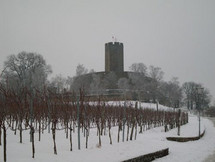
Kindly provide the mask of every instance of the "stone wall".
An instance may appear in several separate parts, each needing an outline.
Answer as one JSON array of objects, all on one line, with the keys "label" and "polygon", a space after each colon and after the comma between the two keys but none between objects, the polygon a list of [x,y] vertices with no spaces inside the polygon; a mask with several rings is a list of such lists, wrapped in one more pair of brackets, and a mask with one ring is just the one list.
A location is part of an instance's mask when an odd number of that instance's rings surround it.
[{"label": "stone wall", "polygon": [[149,162],[155,160],[155,159],[163,157],[168,155],[169,153],[169,148],[165,149],[159,151],[144,155],[130,159],[123,161],[124,162]]},{"label": "stone wall", "polygon": [[205,129],[204,131],[200,136],[192,137],[167,137],[167,140],[171,141],[180,142],[185,142],[198,140],[204,136],[205,132]]}]

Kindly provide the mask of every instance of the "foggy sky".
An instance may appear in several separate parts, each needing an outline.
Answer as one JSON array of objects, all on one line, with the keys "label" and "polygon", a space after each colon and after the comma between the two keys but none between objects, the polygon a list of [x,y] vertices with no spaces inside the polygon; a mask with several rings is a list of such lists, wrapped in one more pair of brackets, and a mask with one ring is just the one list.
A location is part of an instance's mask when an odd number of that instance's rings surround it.
[{"label": "foggy sky", "polygon": [[66,77],[75,75],[76,66],[80,63],[89,69],[93,69],[96,71],[104,71],[104,44],[108,42],[112,41],[112,35],[116,37],[118,41],[124,43],[124,62],[126,71],[132,63],[142,62],[148,66],[152,65],[161,67],[165,74],[165,81],[169,80],[174,76],[179,77],[181,84],[186,81],[193,81],[202,84],[209,89],[212,95],[215,96],[215,26],[215,0],[9,0],[0,0],[0,69],[2,72],[3,64],[9,54],[17,54],[22,51],[41,53],[53,70],[53,76],[57,74],[61,74]]}]

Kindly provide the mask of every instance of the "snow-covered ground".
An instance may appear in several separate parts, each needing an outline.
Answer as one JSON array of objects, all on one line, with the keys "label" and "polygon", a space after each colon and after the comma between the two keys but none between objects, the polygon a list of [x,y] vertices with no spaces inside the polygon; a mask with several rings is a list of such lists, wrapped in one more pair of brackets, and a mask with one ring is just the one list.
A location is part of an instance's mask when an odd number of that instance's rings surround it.
[{"label": "snow-covered ground", "polygon": [[[112,128],[111,131],[113,142],[111,146],[109,142],[108,132],[106,136],[102,136],[102,146],[98,149],[98,136],[96,136],[96,129],[91,129],[89,139],[88,149],[85,149],[85,140],[82,133],[81,142],[81,150],[78,150],[77,138],[77,134],[73,132],[73,150],[71,153],[70,148],[69,139],[65,139],[65,134],[63,130],[56,132],[56,140],[58,155],[54,155],[53,150],[53,146],[52,135],[45,131],[40,142],[38,140],[38,133],[35,134],[35,148],[36,150],[35,159],[31,159],[31,144],[29,141],[29,131],[25,131],[23,135],[23,144],[19,144],[19,136],[14,134],[11,130],[7,130],[7,156],[8,162],[48,162],[46,161],[55,162],[85,162],[89,161],[98,162],[116,162],[142,155],[162,149],[169,148],[170,153],[168,156],[155,160],[158,162],[201,162],[210,154],[215,150],[215,129],[213,126],[212,122],[207,119],[202,119],[202,128],[206,129],[205,137],[197,141],[182,143],[167,141],[165,137],[173,136],[177,136],[177,128],[165,133],[163,127],[156,128],[143,132],[143,134],[138,134],[136,140],[130,141],[122,142],[122,132],[120,135],[120,143],[117,143],[117,128]],[[188,124],[181,127],[181,136],[198,136],[198,119],[196,116],[190,115]],[[0,146],[0,161],[3,161],[3,146]]]},{"label": "snow-covered ground", "polygon": [[[204,118],[200,118],[202,119],[202,126],[206,131],[205,135],[199,140],[190,142],[180,143],[168,141],[165,142],[168,146],[170,150],[170,154],[167,156],[160,159],[156,160],[156,162],[173,162],[171,161],[178,162],[202,162],[209,155],[213,153],[215,149],[215,129],[212,122],[209,120]],[[182,136],[198,136],[198,121],[196,116],[190,116],[190,119],[189,124],[182,127]],[[173,132],[177,130],[172,130],[174,131],[168,132],[169,136],[178,136]]]},{"label": "snow-covered ground", "polygon": [[[109,101],[104,103],[107,105],[114,106],[120,106],[118,105],[123,106],[125,103],[127,107],[128,106],[135,107],[136,102],[137,103],[137,107],[140,108],[140,107],[144,109],[145,108],[157,110],[157,104],[155,103],[148,103],[136,101],[125,101],[127,102],[123,101]],[[174,108],[169,107],[159,104],[158,105],[158,110],[173,111],[174,111]],[[98,103],[96,102],[91,102],[90,104],[94,105]]]}]

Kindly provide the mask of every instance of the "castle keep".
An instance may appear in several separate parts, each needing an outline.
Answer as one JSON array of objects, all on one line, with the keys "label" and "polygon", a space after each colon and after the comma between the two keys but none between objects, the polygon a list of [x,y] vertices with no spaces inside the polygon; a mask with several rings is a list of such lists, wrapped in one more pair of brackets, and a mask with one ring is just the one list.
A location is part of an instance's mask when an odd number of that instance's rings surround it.
[{"label": "castle keep", "polygon": [[120,73],[124,72],[124,64],[123,47],[123,43],[115,42],[110,42],[105,44],[105,72],[111,72]]},{"label": "castle keep", "polygon": [[[123,43],[117,42],[108,42],[110,43],[105,43],[105,71],[90,73],[75,77],[71,89],[79,93],[80,88],[83,88],[85,92],[85,95],[92,98],[97,97],[101,95],[107,97],[105,98],[110,100],[123,98],[132,99],[137,99],[138,95],[140,95],[140,92],[133,91],[131,88],[129,91],[129,87],[132,87],[134,83],[133,84],[132,78],[139,78],[144,79],[144,80],[147,85],[150,81],[151,83],[151,78],[142,75],[141,73],[135,72],[124,71],[124,54]],[[125,90],[126,92],[126,97],[125,94]]]},{"label": "castle keep", "polygon": [[78,90],[83,87],[86,89],[84,90],[90,94],[87,95],[96,95],[100,94],[114,96],[113,94],[117,93],[117,96],[121,95],[122,92],[118,90],[118,85],[117,83],[120,78],[125,78],[129,79],[129,73],[132,73],[130,72],[125,72],[124,69],[124,56],[123,43],[117,42],[108,42],[110,43],[105,43],[105,71],[90,73],[77,77],[74,79],[75,87],[73,87],[73,90]]}]

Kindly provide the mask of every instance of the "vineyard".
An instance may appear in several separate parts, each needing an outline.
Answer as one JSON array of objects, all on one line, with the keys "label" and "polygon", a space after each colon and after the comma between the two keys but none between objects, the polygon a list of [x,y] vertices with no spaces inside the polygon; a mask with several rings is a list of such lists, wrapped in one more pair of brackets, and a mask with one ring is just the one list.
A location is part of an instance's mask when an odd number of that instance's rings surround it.
[{"label": "vineyard", "polygon": [[[10,90],[6,90],[0,87],[0,144],[4,151],[4,161],[6,162],[7,158],[7,151],[11,151],[7,147],[7,130],[9,129],[13,131],[16,136],[19,136],[19,142],[23,143],[23,131],[30,131],[30,138],[32,155],[26,155],[35,158],[36,151],[35,146],[35,136],[38,136],[38,140],[42,142],[41,139],[45,130],[52,135],[53,146],[53,153],[57,154],[59,150],[56,143],[56,136],[59,130],[64,130],[66,139],[68,139],[69,145],[68,150],[72,151],[75,149],[82,149],[80,143],[84,136],[85,148],[88,148],[88,142],[90,139],[92,130],[96,130],[96,133],[98,141],[98,147],[102,147],[102,140],[101,136],[104,136],[109,139],[109,143],[112,144],[114,140],[118,142],[123,142],[135,140],[140,133],[141,135],[145,131],[155,127],[163,126],[165,131],[186,124],[188,121],[188,114],[183,112],[168,111],[160,110],[155,110],[143,107],[138,108],[137,103],[135,104],[129,101],[118,102],[118,104],[112,105],[104,101],[102,97],[98,97],[98,101],[90,101],[81,89],[79,94],[72,93],[68,95],[64,93],[58,94],[45,89],[43,91],[35,90],[29,91],[23,88],[20,93]],[[74,146],[73,135],[78,134],[78,145]],[[117,129],[117,139],[114,139],[111,132],[113,128]]]}]

